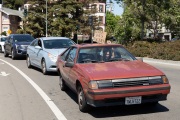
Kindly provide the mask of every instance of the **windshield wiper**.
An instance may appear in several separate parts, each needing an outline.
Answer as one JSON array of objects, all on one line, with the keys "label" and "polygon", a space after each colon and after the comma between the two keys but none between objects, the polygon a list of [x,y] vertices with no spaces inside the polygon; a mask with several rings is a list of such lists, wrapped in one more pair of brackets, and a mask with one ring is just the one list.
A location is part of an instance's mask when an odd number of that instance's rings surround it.
[{"label": "windshield wiper", "polygon": [[131,61],[125,58],[112,58],[108,61],[112,61],[110,62],[115,61]]}]

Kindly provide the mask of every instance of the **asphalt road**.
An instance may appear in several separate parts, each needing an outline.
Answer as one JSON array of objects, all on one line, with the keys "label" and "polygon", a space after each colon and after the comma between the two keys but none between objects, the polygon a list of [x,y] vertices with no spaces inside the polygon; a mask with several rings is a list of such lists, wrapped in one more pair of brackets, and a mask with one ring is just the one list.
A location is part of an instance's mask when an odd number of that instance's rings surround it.
[{"label": "asphalt road", "polygon": [[179,120],[180,108],[180,87],[178,87],[180,84],[179,73],[180,75],[180,67],[175,65],[167,64],[162,64],[154,62],[147,62],[161,70],[166,74],[169,79],[172,88],[167,101],[162,101],[156,107],[144,105],[125,106],[107,107],[97,108],[88,113],[84,113],[80,112],[78,106],[77,102],[77,98],[75,94],[69,90],[62,92],[59,87],[58,83],[58,74],[54,73],[47,75],[43,75],[40,70],[35,68],[29,69],[27,68],[25,59],[13,60],[9,57],[5,59],[2,53],[0,53],[0,120],[67,120],[116,120]]}]

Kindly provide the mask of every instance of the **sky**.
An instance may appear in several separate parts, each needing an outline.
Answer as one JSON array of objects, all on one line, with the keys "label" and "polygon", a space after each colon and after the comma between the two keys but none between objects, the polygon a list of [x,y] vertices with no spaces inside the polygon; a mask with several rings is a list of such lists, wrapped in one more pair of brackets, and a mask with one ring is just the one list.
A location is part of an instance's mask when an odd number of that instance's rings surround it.
[{"label": "sky", "polygon": [[114,3],[113,6],[113,13],[116,15],[122,15],[123,11],[123,8],[122,7],[118,7],[120,6],[113,0],[111,1]]}]

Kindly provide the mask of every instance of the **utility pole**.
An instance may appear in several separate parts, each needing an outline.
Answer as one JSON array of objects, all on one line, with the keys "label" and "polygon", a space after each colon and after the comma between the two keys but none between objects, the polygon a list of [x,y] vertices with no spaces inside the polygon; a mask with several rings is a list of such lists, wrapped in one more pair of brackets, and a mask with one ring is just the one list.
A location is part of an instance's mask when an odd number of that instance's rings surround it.
[{"label": "utility pole", "polygon": [[47,36],[47,0],[46,1],[46,20],[45,18],[46,26],[46,38]]}]

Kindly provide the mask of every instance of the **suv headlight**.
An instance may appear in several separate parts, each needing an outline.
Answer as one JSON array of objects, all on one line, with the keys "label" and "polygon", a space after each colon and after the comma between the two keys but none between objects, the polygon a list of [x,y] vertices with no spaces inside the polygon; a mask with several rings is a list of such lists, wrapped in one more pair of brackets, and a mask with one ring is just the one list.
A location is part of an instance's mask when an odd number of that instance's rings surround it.
[{"label": "suv headlight", "polygon": [[24,48],[20,45],[15,45],[16,47],[16,49],[22,49]]}]

